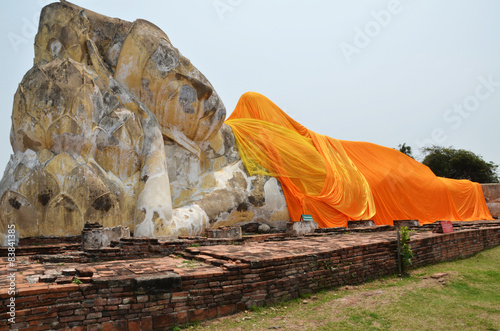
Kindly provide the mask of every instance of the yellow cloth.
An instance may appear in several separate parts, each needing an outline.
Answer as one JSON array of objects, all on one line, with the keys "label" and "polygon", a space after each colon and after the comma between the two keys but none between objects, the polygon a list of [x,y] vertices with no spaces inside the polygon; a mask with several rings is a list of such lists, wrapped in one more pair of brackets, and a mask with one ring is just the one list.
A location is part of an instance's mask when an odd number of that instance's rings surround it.
[{"label": "yellow cloth", "polygon": [[429,168],[396,150],[369,143],[344,141],[318,134],[299,124],[263,95],[249,91],[241,97],[235,109],[226,122],[233,130],[242,160],[251,175],[259,174],[276,177],[281,182],[291,219],[298,222],[301,214],[311,214],[320,227],[331,227],[346,226],[348,220],[362,220],[373,219],[376,224],[392,224],[393,220],[408,219],[417,219],[422,223],[429,223],[438,220],[468,220],[491,219],[480,185],[466,180],[454,180],[436,177]]}]

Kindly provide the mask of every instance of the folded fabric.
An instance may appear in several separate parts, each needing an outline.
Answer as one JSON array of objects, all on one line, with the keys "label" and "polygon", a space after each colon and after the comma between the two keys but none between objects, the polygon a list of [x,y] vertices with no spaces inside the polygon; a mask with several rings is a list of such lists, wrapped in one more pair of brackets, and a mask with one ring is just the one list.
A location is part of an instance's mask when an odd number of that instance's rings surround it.
[{"label": "folded fabric", "polygon": [[493,219],[485,203],[481,185],[467,180],[454,180],[435,176],[429,168],[397,150],[369,143],[338,140],[309,130],[290,117],[265,96],[254,92],[249,92],[242,95],[235,109],[226,122],[233,130],[242,160],[251,176],[257,174],[276,177],[280,181],[292,221],[298,221],[301,214],[311,214],[320,227],[333,227],[346,226],[348,220],[374,220],[376,224],[392,224],[393,220],[416,219],[423,223],[430,223],[437,220],[466,221]]}]

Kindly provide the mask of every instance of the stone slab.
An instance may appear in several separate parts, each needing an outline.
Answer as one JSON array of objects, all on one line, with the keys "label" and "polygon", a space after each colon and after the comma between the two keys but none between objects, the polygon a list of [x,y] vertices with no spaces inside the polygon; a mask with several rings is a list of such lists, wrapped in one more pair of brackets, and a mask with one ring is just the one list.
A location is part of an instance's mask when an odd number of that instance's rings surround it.
[{"label": "stone slab", "polygon": [[375,222],[372,220],[358,220],[356,221],[348,221],[348,227],[349,229],[354,228],[364,227],[375,226]]},{"label": "stone slab", "polygon": [[395,220],[394,219],[393,224],[396,228],[405,227],[416,227],[420,226],[420,222],[417,220]]},{"label": "stone slab", "polygon": [[215,238],[220,239],[224,238],[229,239],[241,239],[242,237],[242,231],[241,227],[236,227],[221,228],[215,229],[206,229],[206,233],[208,238]]},{"label": "stone slab", "polygon": [[130,238],[130,231],[129,227],[117,226],[109,228],[96,227],[88,228],[84,228],[81,235],[82,241],[82,250],[99,249],[110,246],[112,241],[117,241],[123,238]]},{"label": "stone slab", "polygon": [[315,231],[319,227],[317,223],[313,221],[304,221],[300,222],[289,222],[287,223],[286,234],[290,236],[301,236],[307,234],[314,233]]}]

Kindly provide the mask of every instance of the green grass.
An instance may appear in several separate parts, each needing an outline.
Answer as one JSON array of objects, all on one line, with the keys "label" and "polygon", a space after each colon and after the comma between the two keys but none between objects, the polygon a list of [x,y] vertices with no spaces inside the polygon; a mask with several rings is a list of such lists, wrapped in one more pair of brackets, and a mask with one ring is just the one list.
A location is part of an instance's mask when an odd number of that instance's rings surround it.
[{"label": "green grass", "polygon": [[83,282],[76,277],[74,277],[72,281],[73,284],[78,284],[76,285],[83,284]]},{"label": "green grass", "polygon": [[[324,291],[266,308],[256,307],[235,315],[201,323],[193,328],[197,330],[266,330],[279,328],[279,330],[465,330],[477,330],[500,331],[500,246],[482,252],[471,258],[410,270],[409,277],[400,278],[393,276],[380,279],[358,286]],[[442,272],[449,273],[441,282],[429,276]]]},{"label": "green grass", "polygon": [[194,260],[183,260],[181,265],[177,266],[181,268],[186,268],[193,269],[201,265],[202,264],[198,261]]}]

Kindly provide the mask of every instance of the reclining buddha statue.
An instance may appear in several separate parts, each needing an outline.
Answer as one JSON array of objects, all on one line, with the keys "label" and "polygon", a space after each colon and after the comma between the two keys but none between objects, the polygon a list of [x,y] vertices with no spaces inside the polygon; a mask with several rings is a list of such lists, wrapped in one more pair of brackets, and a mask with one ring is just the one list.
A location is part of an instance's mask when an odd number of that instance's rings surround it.
[{"label": "reclining buddha statue", "polygon": [[5,236],[9,224],[15,224],[19,237],[78,235],[86,222],[98,222],[104,226],[128,226],[137,237],[172,237],[201,234],[205,228],[253,222],[264,223],[274,227],[284,227],[286,222],[299,220],[301,214],[311,214],[320,227],[346,226],[348,220],[374,219],[377,224],[392,224],[393,219],[418,219],[424,223],[439,219],[466,220],[491,218],[479,185],[468,181],[455,181],[436,177],[428,168],[395,150],[367,143],[342,141],[314,133],[293,120],[267,98],[257,93],[244,93],[229,119],[224,123],[226,113],[224,105],[211,84],[171,43],[167,35],[152,23],[139,19],[133,22],[108,17],[63,1],[43,7],[35,43],[34,67],[26,73],[15,95],[12,116],[11,143],[14,152],[0,183],[0,236]]},{"label": "reclining buddha statue", "polygon": [[130,22],[101,15],[64,1],[46,6],[42,11],[35,46],[34,66],[24,77],[15,95],[12,117],[11,144],[14,151],[0,184],[0,234],[5,235],[8,224],[14,223],[20,237],[78,235],[86,222],[98,222],[104,226],[127,225],[136,236],[161,237],[201,234],[206,227],[225,225],[254,220],[282,223],[290,219],[279,183],[275,178],[248,175],[240,161],[231,130],[224,123],[225,107],[210,82],[171,43],[167,35],[156,26],[144,20]]}]

